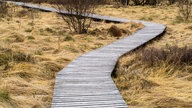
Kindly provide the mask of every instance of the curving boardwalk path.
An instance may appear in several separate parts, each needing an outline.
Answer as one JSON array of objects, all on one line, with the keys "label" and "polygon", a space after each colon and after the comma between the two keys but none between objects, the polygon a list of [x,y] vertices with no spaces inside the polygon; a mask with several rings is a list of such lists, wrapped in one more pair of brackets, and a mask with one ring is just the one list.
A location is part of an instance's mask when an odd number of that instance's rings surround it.
[{"label": "curving boardwalk path", "polygon": [[[124,38],[110,44],[106,46],[90,52],[83,55],[79,57],[73,61],[65,68],[59,72],[56,76],[56,80],[52,104],[52,108],[127,108],[126,104],[119,92],[111,77],[111,74],[115,66],[117,61],[120,56],[141,46],[145,44],[149,41],[163,34],[167,26],[160,24],[135,20],[135,22],[139,22],[144,23],[145,27],[134,34],[130,36]],[[94,14],[93,16],[88,16],[97,20],[104,20],[112,22],[129,22],[129,20],[125,19],[110,17],[106,16],[102,16]],[[44,11],[48,11],[57,12],[61,14],[69,14],[65,11],[60,12],[53,8],[45,7],[38,6],[30,4],[25,4],[18,2],[13,2],[26,7],[39,9]]]}]

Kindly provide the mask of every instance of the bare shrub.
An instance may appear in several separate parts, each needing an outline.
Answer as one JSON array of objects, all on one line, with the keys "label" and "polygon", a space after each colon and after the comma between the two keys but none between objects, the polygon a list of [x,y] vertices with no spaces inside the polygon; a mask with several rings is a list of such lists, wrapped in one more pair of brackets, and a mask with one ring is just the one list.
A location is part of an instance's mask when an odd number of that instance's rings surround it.
[{"label": "bare shrub", "polygon": [[123,5],[129,5],[130,0],[114,0],[114,1],[122,4]]},{"label": "bare shrub", "polygon": [[141,61],[143,64],[147,64],[149,66],[159,66],[163,63],[169,64],[180,65],[191,65],[192,63],[192,48],[185,46],[187,47],[170,46],[166,47],[168,48],[163,48],[159,49],[155,48],[151,48],[144,50],[140,55],[139,53],[139,57]]},{"label": "bare shrub", "polygon": [[5,0],[0,0],[0,17],[5,17],[8,13],[8,6],[7,2],[3,1]]},{"label": "bare shrub", "polygon": [[131,2],[135,5],[150,5],[155,6],[161,3],[166,3],[167,5],[167,3],[171,5],[172,4],[176,3],[176,2],[180,0],[115,0],[113,1],[118,2],[124,5],[128,5],[132,3]]},{"label": "bare shrub", "polygon": [[159,2],[159,0],[146,0],[145,3],[145,4],[150,5],[157,5]]},{"label": "bare shrub", "polygon": [[175,3],[180,0],[168,0],[168,1],[170,5]]},{"label": "bare shrub", "polygon": [[64,10],[68,11],[68,15],[61,15],[64,21],[67,23],[70,30],[75,32],[78,33],[86,33],[91,24],[91,19],[89,17],[93,14],[95,9],[99,4],[103,3],[103,0],[72,0],[55,0],[54,3],[56,3],[59,10],[60,11]]},{"label": "bare shrub", "polygon": [[161,0],[130,0],[136,5],[157,5],[160,1]]},{"label": "bare shrub", "polygon": [[144,5],[145,0],[131,0],[133,1],[135,5]]},{"label": "bare shrub", "polygon": [[178,4],[179,10],[179,14],[183,19],[183,21],[188,21],[191,17],[192,5],[192,1],[190,0],[179,0]]}]

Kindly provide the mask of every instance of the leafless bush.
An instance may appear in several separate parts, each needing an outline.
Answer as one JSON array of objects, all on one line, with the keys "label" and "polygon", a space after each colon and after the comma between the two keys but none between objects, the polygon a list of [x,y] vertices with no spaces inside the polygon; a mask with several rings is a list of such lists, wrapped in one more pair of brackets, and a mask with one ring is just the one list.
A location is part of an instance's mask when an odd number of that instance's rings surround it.
[{"label": "leafless bush", "polygon": [[192,63],[192,48],[188,47],[169,46],[167,48],[163,48],[159,49],[155,48],[151,48],[144,50],[140,55],[139,53],[139,57],[142,63],[145,64],[149,65],[150,66],[159,66],[163,63],[178,65],[184,65],[186,64],[191,65]]},{"label": "leafless bush", "polygon": [[170,5],[175,3],[180,0],[168,0],[168,1]]},{"label": "leafless bush", "polygon": [[5,17],[8,13],[8,7],[7,3],[3,0],[0,0],[0,17]]},{"label": "leafless bush", "polygon": [[156,5],[161,1],[159,0],[132,0],[132,2],[136,5]]},{"label": "leafless bush", "polygon": [[124,5],[128,5],[133,3],[135,5],[150,5],[154,6],[160,4],[160,3],[172,5],[171,4],[177,3],[176,2],[180,0],[113,0],[117,3],[120,3]]},{"label": "leafless bush", "polygon": [[91,24],[91,19],[87,17],[91,16],[95,9],[99,4],[103,3],[103,0],[56,0],[52,2],[55,3],[56,3],[59,10],[60,11],[64,10],[68,11],[68,15],[61,15],[63,19],[68,25],[70,30],[75,32],[78,33],[86,33]]},{"label": "leafless bush", "polygon": [[115,2],[118,2],[122,4],[123,5],[129,5],[130,0],[115,0]]},{"label": "leafless bush", "polygon": [[179,0],[178,7],[179,5],[179,14],[183,19],[184,21],[188,21],[191,16],[192,6],[192,1],[190,0]]},{"label": "leafless bush", "polygon": [[146,0],[131,0],[133,1],[135,5],[143,5],[145,1]]}]

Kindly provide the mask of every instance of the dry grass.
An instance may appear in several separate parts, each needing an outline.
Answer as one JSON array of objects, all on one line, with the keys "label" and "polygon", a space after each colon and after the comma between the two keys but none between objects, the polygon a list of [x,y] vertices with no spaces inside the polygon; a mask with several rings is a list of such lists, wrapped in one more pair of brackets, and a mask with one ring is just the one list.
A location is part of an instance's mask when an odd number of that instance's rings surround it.
[{"label": "dry grass", "polygon": [[[141,28],[142,28],[142,24],[137,24],[132,22],[123,24],[119,24],[99,22],[94,22],[87,34],[75,34],[70,31],[60,16],[55,13],[41,12],[34,10],[23,9],[23,8],[17,6],[11,5],[11,7],[15,7],[15,12],[9,17],[1,18],[0,21],[1,25],[0,26],[0,58],[0,90],[6,88],[5,92],[0,93],[0,107],[7,108],[41,108],[50,107],[52,98],[53,91],[55,80],[55,74],[58,72],[74,59],[80,55],[94,49],[101,47],[110,43],[124,36],[132,33]],[[122,33],[123,36],[119,37],[115,37],[111,36],[108,30],[113,24],[120,28],[125,29],[126,32]],[[137,25],[133,27],[132,25]]]},{"label": "dry grass", "polygon": [[[121,58],[117,67],[116,72],[118,77],[114,79],[120,91],[130,108],[188,108],[192,107],[192,97],[191,93],[192,91],[192,82],[191,65],[176,65],[172,63],[168,65],[166,63],[162,63],[157,66],[148,66],[147,68],[145,64],[140,64],[137,55],[142,52],[143,48],[139,50]],[[191,47],[192,45],[192,37],[191,39],[192,33],[191,28],[192,24],[191,21],[187,22],[183,22],[178,16],[178,8],[176,5],[166,6],[160,6],[155,8],[148,6],[130,6],[125,8],[121,7],[119,8],[115,8],[109,5],[104,8],[99,8],[98,11],[101,14],[105,15],[116,16],[124,18],[151,21],[159,23],[166,24],[167,26],[167,31],[163,37],[159,40],[155,40],[150,44],[145,47],[148,48],[152,47],[159,48],[163,48],[167,46],[174,46],[176,45],[180,47],[188,46]]]}]

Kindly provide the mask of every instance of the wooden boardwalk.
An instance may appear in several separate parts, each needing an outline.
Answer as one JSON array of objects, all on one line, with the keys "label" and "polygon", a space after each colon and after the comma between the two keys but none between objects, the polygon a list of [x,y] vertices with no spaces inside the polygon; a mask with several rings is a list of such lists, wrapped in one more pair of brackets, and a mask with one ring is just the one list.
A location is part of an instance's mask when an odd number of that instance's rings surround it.
[{"label": "wooden boardwalk", "polygon": [[[135,22],[139,22],[144,23],[145,27],[134,34],[130,36],[124,38],[110,44],[106,46],[82,55],[73,61],[65,68],[59,72],[56,76],[56,80],[52,104],[52,108],[127,108],[126,104],[119,92],[111,77],[111,74],[115,66],[117,61],[120,56],[141,46],[145,44],[149,41],[161,35],[165,30],[166,26],[161,24],[154,23],[136,20]],[[93,16],[88,16],[94,19],[110,21],[111,22],[129,22],[129,20],[124,19],[98,15],[94,14]],[[65,11],[60,12],[53,8],[36,6],[37,5],[26,4],[15,2],[16,4],[21,5],[27,7],[39,9],[45,11],[51,11],[66,14],[68,13]]]}]

